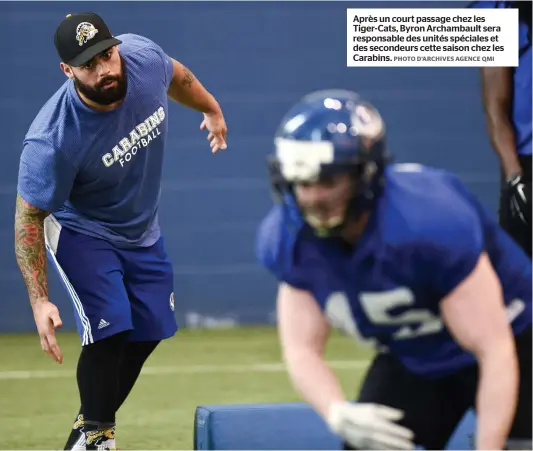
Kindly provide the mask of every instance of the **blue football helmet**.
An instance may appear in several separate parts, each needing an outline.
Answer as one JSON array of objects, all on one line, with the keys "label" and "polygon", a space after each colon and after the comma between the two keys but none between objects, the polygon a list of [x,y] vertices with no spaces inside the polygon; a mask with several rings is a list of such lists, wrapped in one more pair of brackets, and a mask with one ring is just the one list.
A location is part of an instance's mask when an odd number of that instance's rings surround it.
[{"label": "blue football helmet", "polygon": [[[344,216],[338,223],[319,227],[315,224],[310,224],[318,236],[331,236],[341,231],[347,220],[356,220],[363,212],[371,210],[376,200],[381,194],[384,184],[384,168],[390,159],[388,154],[384,121],[375,107],[361,98],[357,93],[346,90],[322,90],[307,95],[294,105],[283,118],[275,136],[275,153],[269,157],[269,169],[272,186],[277,198],[292,209],[297,205],[294,190],[295,184],[313,184],[343,173],[351,175],[353,179],[353,187]],[[304,218],[309,223],[311,218]]]}]

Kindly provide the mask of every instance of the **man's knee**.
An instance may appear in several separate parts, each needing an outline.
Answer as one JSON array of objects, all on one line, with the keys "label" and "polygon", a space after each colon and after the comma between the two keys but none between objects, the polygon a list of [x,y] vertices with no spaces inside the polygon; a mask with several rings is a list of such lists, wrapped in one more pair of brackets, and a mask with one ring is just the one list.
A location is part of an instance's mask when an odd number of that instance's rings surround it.
[{"label": "man's knee", "polygon": [[125,357],[128,361],[144,363],[153,352],[159,344],[161,340],[155,340],[153,341],[131,341],[127,343],[125,353],[124,352]]},{"label": "man's knee", "polygon": [[109,336],[82,347],[80,358],[86,360],[92,364],[100,364],[115,359],[122,354],[127,343],[128,338],[131,332],[129,329]]}]

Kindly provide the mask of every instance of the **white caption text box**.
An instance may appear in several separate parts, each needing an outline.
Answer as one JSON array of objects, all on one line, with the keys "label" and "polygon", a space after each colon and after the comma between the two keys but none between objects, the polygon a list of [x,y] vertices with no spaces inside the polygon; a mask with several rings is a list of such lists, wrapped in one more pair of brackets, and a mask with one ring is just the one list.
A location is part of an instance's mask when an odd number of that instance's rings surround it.
[{"label": "white caption text box", "polygon": [[519,58],[518,27],[518,9],[433,9],[429,8],[421,9],[351,9],[347,10],[347,67],[485,67],[489,66],[504,67],[517,67]]}]

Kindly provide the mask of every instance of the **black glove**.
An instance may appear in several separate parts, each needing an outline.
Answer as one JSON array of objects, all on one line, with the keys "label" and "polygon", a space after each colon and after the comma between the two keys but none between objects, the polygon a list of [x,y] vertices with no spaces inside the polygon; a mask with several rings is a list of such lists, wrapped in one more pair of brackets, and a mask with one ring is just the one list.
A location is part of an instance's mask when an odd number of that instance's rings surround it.
[{"label": "black glove", "polygon": [[532,190],[531,182],[525,182],[521,175],[517,175],[508,181],[508,189],[510,212],[513,217],[529,227],[531,224],[532,209],[531,198],[531,188]]}]

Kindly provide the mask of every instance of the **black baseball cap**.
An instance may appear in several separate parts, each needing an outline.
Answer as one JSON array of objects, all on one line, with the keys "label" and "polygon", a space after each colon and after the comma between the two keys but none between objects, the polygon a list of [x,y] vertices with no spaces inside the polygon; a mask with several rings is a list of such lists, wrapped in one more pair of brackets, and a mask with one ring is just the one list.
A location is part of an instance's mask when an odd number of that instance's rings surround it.
[{"label": "black baseball cap", "polygon": [[56,30],[54,37],[54,41],[58,54],[63,62],[72,66],[78,67],[85,64],[100,53],[123,42],[113,37],[104,21],[101,17],[93,13],[79,13],[77,14],[69,14],[60,24]]}]

